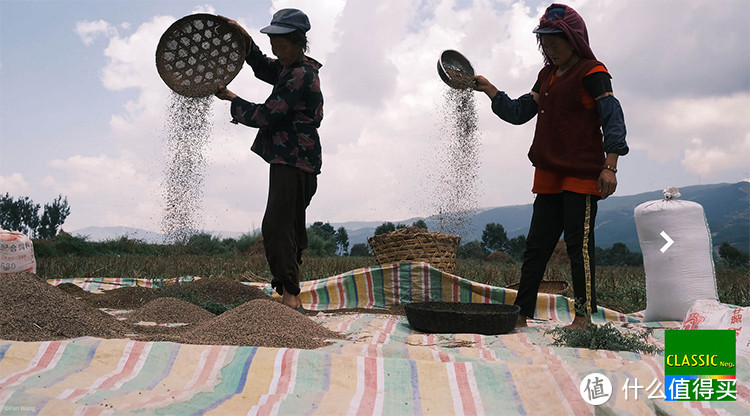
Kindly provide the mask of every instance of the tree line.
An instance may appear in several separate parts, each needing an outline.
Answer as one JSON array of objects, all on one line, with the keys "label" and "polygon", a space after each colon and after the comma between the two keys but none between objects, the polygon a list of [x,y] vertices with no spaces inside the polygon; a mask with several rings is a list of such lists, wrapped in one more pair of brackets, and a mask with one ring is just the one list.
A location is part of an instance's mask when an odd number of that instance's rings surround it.
[{"label": "tree line", "polygon": [[[461,244],[457,250],[457,258],[482,260],[491,259],[493,254],[500,254],[499,258],[521,263],[525,249],[526,235],[521,235],[509,239],[503,225],[495,223],[488,223],[483,231],[481,240],[474,240]],[[330,223],[316,222],[308,227],[309,250],[313,256],[373,256],[368,243],[356,243],[348,250],[349,245],[348,234],[344,227],[339,227],[336,231]],[[643,257],[641,253],[632,251],[623,243],[618,242],[607,248],[595,247],[595,261],[597,265],[606,266],[643,266]],[[723,264],[732,267],[750,267],[750,256],[727,242],[723,242],[719,248],[718,254]],[[374,235],[381,235],[405,228],[408,225],[400,223],[385,222],[375,228]],[[424,220],[418,220],[411,224],[412,227],[421,228],[428,232],[428,227]]]},{"label": "tree line", "polygon": [[43,213],[39,214],[41,206],[35,203],[28,197],[21,197],[14,199],[7,193],[0,198],[0,228],[10,231],[17,231],[38,239],[50,239],[54,237],[70,213],[67,197],[63,198],[61,194],[50,203],[45,203]]},{"label": "tree line", "polygon": [[[39,214],[41,206],[27,197],[11,198],[7,192],[0,200],[0,227],[6,230],[22,232],[38,240],[50,240],[56,237],[70,211],[67,198],[60,195],[50,203],[44,204],[44,210]],[[525,234],[509,239],[503,225],[496,223],[487,223],[480,239],[466,242],[458,247],[457,258],[484,260],[492,255],[508,261],[522,261],[526,240]],[[351,256],[364,257],[373,255],[368,244],[358,243],[351,246],[347,230],[342,226],[337,229],[327,222],[318,221],[307,227],[308,249],[311,255],[320,257],[333,256]],[[143,254],[164,249],[142,248],[150,245],[124,237],[98,245],[86,242],[86,238],[63,235],[57,244],[45,244],[34,250],[43,255],[56,255],[58,251],[66,254],[97,255],[123,251],[128,254]],[[181,245],[193,254],[224,255],[249,251],[259,236],[249,233],[237,239],[230,238],[222,239],[206,233],[196,233]],[[631,252],[624,243],[616,243],[608,249],[596,247],[595,257],[597,265],[610,266],[643,266],[642,253]],[[718,249],[718,254],[723,263],[731,267],[747,267],[750,263],[750,256],[727,242],[723,242]],[[386,234],[409,226],[401,223],[384,222],[374,229],[374,235]],[[428,226],[424,220],[418,220],[410,225],[428,231]]]}]

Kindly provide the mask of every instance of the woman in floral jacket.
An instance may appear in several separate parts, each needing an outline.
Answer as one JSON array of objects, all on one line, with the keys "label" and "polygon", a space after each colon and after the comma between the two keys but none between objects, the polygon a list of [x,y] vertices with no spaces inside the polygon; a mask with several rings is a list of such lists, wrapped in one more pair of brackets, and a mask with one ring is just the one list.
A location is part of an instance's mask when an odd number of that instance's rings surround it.
[{"label": "woman in floral jacket", "polygon": [[262,103],[254,103],[244,100],[226,88],[220,88],[216,95],[220,99],[231,101],[230,110],[233,122],[259,129],[251,149],[270,164],[268,199],[262,225],[262,234],[266,255],[273,278],[272,286],[281,295],[283,304],[304,313],[299,295],[300,266],[302,262],[302,252],[307,246],[305,211],[317,189],[317,175],[321,172],[322,154],[318,131],[323,115],[323,100],[318,73],[321,64],[306,55],[307,45],[306,33],[310,28],[309,18],[301,11],[296,9],[283,9],[275,13],[270,25],[260,30],[269,36],[273,53],[277,59],[269,58],[263,54],[247,32],[232,20],[227,20],[241,32],[248,46],[246,61],[252,68],[257,78],[273,85],[272,94]]}]

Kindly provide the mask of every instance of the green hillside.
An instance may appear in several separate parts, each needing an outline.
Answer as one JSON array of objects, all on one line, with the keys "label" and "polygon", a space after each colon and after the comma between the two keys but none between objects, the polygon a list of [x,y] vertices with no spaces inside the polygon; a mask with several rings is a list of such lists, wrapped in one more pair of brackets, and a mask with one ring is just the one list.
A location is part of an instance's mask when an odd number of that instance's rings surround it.
[{"label": "green hillside", "polygon": [[[726,241],[745,252],[750,252],[750,182],[744,181],[732,184],[697,185],[680,188],[681,199],[696,202],[703,206],[712,236],[712,241],[715,247]],[[632,251],[641,252],[634,219],[634,208],[644,202],[663,199],[662,191],[658,190],[629,196],[613,196],[599,203],[599,210],[596,222],[596,235],[597,247],[608,248],[618,242],[624,243]],[[500,207],[483,210],[473,217],[472,224],[463,236],[462,241],[481,240],[481,235],[487,223],[497,223],[502,224],[510,238],[527,233],[531,218],[532,204]],[[436,216],[425,219],[430,229],[435,231],[439,228]]]}]

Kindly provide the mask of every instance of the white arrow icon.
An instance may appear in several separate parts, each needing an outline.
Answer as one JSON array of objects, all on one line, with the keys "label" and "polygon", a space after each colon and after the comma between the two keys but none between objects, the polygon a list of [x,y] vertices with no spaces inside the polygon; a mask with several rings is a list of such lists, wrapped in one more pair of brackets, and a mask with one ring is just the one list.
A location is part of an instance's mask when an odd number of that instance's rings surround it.
[{"label": "white arrow icon", "polygon": [[659,250],[663,253],[667,251],[673,244],[675,242],[666,234],[667,233],[663,231],[659,234],[666,240],[666,244]]}]

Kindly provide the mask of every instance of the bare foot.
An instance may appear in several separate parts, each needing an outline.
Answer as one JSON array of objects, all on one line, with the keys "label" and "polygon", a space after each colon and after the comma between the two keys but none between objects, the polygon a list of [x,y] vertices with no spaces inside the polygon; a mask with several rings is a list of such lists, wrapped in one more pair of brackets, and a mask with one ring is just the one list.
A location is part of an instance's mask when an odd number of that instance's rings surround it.
[{"label": "bare foot", "polygon": [[589,325],[591,321],[587,318],[579,316],[575,316],[573,322],[569,325],[565,326],[564,329],[584,329],[588,323]]},{"label": "bare foot", "polygon": [[284,292],[282,296],[282,304],[283,304],[293,309],[296,309],[302,306],[302,304],[301,300],[298,295],[293,295],[284,290]]},{"label": "bare foot", "polygon": [[515,327],[518,328],[522,327],[526,327],[528,326],[527,321],[527,317],[523,315],[519,314],[516,325]]}]

